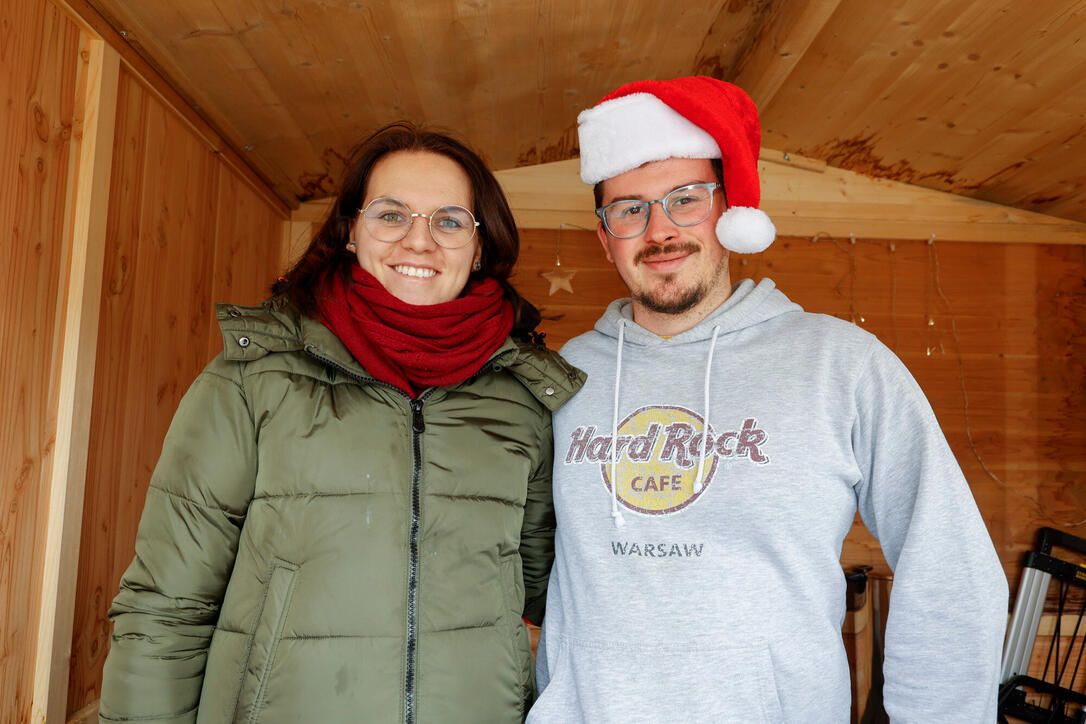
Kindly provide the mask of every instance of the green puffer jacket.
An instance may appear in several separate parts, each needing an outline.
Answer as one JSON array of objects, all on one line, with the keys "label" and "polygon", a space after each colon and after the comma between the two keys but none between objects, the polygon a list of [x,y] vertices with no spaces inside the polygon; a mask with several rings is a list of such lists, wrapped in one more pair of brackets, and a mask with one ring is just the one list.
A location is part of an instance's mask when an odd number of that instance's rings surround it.
[{"label": "green puffer jacket", "polygon": [[198,377],[180,404],[151,480],[132,563],[109,612],[115,630],[105,668],[100,713],[101,721],[209,722],[373,722],[433,724],[521,722],[535,692],[528,634],[520,618],[541,619],[553,549],[551,412],[578,390],[585,376],[540,345],[508,339],[475,377],[454,386],[426,389],[417,400],[368,376],[331,331],[285,304],[267,301],[259,307],[216,306],[226,348]]}]

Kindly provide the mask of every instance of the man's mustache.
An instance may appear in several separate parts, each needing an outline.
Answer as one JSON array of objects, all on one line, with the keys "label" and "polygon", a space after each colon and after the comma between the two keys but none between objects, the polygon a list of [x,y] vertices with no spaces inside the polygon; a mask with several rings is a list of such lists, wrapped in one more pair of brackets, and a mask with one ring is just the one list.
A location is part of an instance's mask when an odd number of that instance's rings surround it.
[{"label": "man's mustache", "polygon": [[639,263],[657,256],[670,254],[679,252],[683,252],[692,254],[700,251],[699,246],[691,242],[681,242],[660,246],[651,246],[643,249],[635,255],[634,263]]}]

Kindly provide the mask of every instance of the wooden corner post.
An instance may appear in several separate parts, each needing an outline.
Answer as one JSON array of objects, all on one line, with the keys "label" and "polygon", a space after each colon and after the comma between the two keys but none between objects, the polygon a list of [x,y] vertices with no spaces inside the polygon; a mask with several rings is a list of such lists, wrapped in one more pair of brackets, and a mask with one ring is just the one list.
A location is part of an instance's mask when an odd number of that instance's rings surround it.
[{"label": "wooden corner post", "polygon": [[61,364],[56,399],[57,420],[53,461],[49,484],[46,535],[31,722],[35,724],[64,724],[66,713],[76,583],[88,449],[108,207],[120,60],[118,53],[99,38],[84,30],[82,36],[77,91],[77,101],[64,228],[62,278],[58,303],[64,318],[58,342]]}]

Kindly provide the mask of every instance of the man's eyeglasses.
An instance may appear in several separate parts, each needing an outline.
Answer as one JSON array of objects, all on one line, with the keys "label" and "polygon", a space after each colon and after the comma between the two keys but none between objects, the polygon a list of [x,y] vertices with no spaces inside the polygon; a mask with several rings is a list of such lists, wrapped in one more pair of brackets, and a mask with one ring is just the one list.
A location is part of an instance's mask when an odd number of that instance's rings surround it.
[{"label": "man's eyeglasses", "polygon": [[647,227],[652,204],[659,203],[667,217],[678,226],[692,226],[702,222],[708,217],[712,208],[715,189],[720,187],[720,183],[700,183],[686,186],[673,190],[661,199],[650,201],[622,200],[611,203],[595,210],[596,215],[600,218],[607,232],[615,238],[624,239],[632,238],[644,233]]},{"label": "man's eyeglasses", "polygon": [[461,248],[471,242],[479,225],[470,211],[463,207],[456,205],[443,206],[428,214],[414,212],[403,202],[391,197],[382,197],[373,200],[361,211],[366,231],[374,238],[381,242],[392,243],[399,241],[408,234],[416,217],[422,217],[428,220],[429,231],[436,244],[449,249]]}]

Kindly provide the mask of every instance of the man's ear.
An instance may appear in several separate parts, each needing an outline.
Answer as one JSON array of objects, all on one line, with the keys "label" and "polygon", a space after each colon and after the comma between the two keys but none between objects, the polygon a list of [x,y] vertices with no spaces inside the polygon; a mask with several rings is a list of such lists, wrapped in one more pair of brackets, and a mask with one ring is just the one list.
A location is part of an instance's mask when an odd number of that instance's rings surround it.
[{"label": "man's ear", "polygon": [[609,263],[614,264],[614,261],[610,252],[609,243],[610,238],[605,229],[601,220],[597,225],[597,236],[605,252],[606,259]]}]

